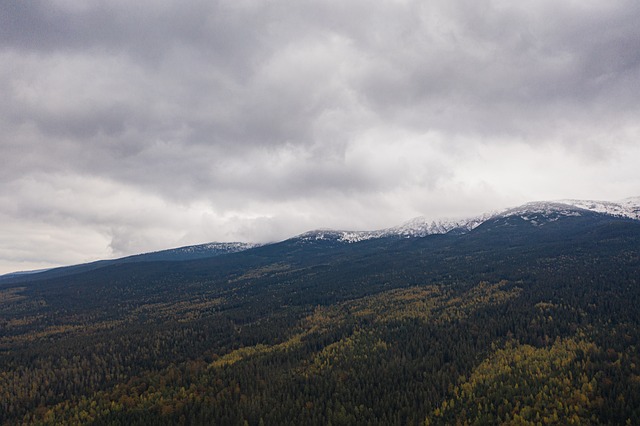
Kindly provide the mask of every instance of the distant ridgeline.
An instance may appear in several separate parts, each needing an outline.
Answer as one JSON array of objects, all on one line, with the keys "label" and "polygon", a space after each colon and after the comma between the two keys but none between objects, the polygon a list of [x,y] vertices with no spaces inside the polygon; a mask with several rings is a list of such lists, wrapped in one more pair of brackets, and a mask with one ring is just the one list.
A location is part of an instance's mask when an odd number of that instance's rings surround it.
[{"label": "distant ridgeline", "polygon": [[540,202],[466,220],[440,221],[413,220],[402,226],[373,232],[313,231],[282,242],[257,246],[230,243],[196,246],[28,274],[5,276],[0,281],[0,424],[99,424],[128,425],[219,424],[224,425],[345,424],[640,424],[640,198],[615,203],[586,201]]}]

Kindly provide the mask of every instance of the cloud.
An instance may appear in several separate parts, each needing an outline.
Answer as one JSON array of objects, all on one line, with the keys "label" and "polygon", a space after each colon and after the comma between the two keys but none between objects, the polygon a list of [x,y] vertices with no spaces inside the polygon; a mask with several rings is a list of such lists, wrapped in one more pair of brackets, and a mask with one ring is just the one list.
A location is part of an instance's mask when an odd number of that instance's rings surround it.
[{"label": "cloud", "polygon": [[[275,240],[315,227],[370,228],[391,226],[418,214],[432,216],[473,214],[535,198],[611,198],[638,194],[640,184],[633,171],[638,160],[640,97],[640,5],[633,1],[610,2],[492,1],[309,1],[191,1],[89,2],[35,0],[5,4],[0,15],[0,91],[5,95],[0,106],[0,205],[3,263],[9,266],[28,258],[43,264],[68,263],[210,240]],[[56,242],[70,250],[53,253]],[[40,244],[47,234],[51,244]]]}]

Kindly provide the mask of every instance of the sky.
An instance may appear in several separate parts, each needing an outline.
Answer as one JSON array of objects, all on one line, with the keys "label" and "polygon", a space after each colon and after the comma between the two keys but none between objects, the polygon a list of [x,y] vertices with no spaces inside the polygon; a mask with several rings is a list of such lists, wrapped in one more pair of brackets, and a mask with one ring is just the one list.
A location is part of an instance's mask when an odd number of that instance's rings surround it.
[{"label": "sky", "polygon": [[211,241],[272,242],[316,228],[369,230],[395,226],[414,217],[459,218],[533,201],[565,198],[615,200],[640,195],[640,1],[463,0],[324,0],[137,0],[1,0],[0,11],[0,272],[45,268]]}]

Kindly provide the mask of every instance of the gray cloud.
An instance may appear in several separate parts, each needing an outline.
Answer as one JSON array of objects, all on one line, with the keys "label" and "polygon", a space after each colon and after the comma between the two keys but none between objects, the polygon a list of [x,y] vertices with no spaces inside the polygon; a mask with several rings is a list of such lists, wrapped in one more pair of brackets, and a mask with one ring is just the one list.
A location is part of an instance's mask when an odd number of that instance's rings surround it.
[{"label": "gray cloud", "polygon": [[[5,267],[85,261],[85,253],[103,257],[215,239],[270,240],[318,226],[369,228],[393,225],[414,215],[463,215],[535,198],[572,197],[610,198],[638,194],[640,184],[632,171],[639,158],[640,40],[640,5],[630,0],[610,3],[530,1],[515,4],[485,1],[424,2],[410,1],[195,1],[88,2],[35,0],[5,2],[0,8],[0,137],[0,212],[2,216],[0,258]],[[48,255],[57,242],[69,249],[64,257]],[[50,235],[50,244],[41,244],[42,235]],[[80,241],[75,256],[72,241]]]}]

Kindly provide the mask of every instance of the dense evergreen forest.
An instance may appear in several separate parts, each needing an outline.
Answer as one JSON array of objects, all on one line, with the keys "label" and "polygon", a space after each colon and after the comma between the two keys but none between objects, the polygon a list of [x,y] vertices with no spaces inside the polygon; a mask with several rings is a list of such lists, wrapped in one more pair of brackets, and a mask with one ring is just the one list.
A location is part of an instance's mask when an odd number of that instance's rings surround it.
[{"label": "dense evergreen forest", "polygon": [[598,424],[640,424],[640,222],[593,214],[563,218],[538,226],[515,217],[485,223],[468,234],[435,235],[422,238],[383,238],[351,244],[330,240],[311,241],[298,238],[237,253],[190,261],[129,263],[65,274],[25,277],[0,283],[0,423],[7,424],[167,425],[172,424],[275,425]]}]

